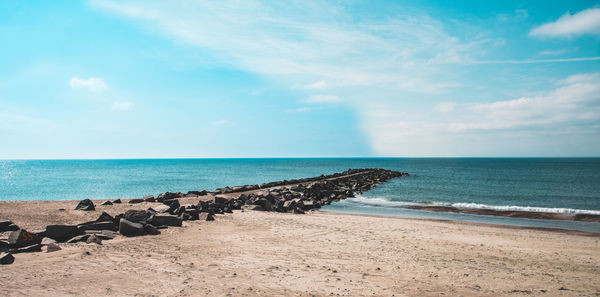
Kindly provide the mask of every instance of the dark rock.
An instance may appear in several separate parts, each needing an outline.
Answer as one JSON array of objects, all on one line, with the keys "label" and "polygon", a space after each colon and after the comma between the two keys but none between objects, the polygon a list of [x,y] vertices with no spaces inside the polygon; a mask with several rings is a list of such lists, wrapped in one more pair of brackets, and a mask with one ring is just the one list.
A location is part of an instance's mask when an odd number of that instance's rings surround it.
[{"label": "dark rock", "polygon": [[68,225],[48,225],[45,232],[46,236],[55,240],[59,242],[62,242],[81,234],[81,232],[76,226]]},{"label": "dark rock", "polygon": [[85,242],[89,244],[94,243],[100,245],[102,245],[102,239],[101,239],[95,235],[90,235]]},{"label": "dark rock", "polygon": [[265,198],[260,198],[254,202],[255,205],[259,205],[260,206],[266,211],[271,211],[272,207],[272,205],[270,201]]},{"label": "dark rock", "polygon": [[119,229],[119,233],[120,233],[125,236],[134,236],[143,235],[144,233],[144,227],[142,224],[138,223],[132,222],[124,218],[120,220]]},{"label": "dark rock", "polygon": [[97,222],[114,222],[114,217],[113,217],[107,213],[103,211],[96,221]]},{"label": "dark rock", "polygon": [[72,243],[83,242],[87,240],[90,236],[90,234],[82,234],[84,235],[79,235],[72,238],[67,241],[66,243]]},{"label": "dark rock", "polygon": [[54,243],[49,243],[46,247],[45,249],[46,253],[54,252],[57,251],[61,250],[61,248],[58,244]]},{"label": "dark rock", "polygon": [[294,207],[293,213],[296,214],[305,214],[304,210],[300,209],[302,208],[297,207],[295,209]]},{"label": "dark rock", "polygon": [[9,265],[13,263],[15,259],[14,256],[13,257],[11,253],[1,253],[0,256],[0,265]]},{"label": "dark rock", "polygon": [[159,235],[160,233],[160,231],[154,226],[149,224],[145,224],[143,228],[144,229],[144,233],[148,235]]},{"label": "dark rock", "polygon": [[114,204],[110,201],[108,200],[104,202],[100,205],[112,205]]},{"label": "dark rock", "polygon": [[15,231],[19,229],[20,228],[11,221],[0,221],[0,232],[13,231]]},{"label": "dark rock", "polygon": [[200,213],[199,216],[199,220],[202,221],[214,221],[214,216],[212,214],[208,213]]},{"label": "dark rock", "polygon": [[93,203],[90,199],[84,199],[79,202],[76,207],[75,210],[91,211],[95,210],[95,207]]},{"label": "dark rock", "polygon": [[143,200],[146,202],[155,202],[156,200],[154,196],[153,195],[150,195],[143,197]]},{"label": "dark rock", "polygon": [[99,238],[103,240],[108,240],[116,238],[116,237],[118,234],[116,232],[108,230],[87,230],[86,229],[85,234],[92,235],[94,235]]},{"label": "dark rock", "polygon": [[38,244],[41,242],[41,238],[34,234],[27,231],[23,229],[18,229],[20,230],[12,231],[10,234],[8,238],[8,244],[12,247],[20,247],[29,246],[34,244]]},{"label": "dark rock", "polygon": [[214,202],[217,204],[229,204],[234,198],[226,196],[217,196],[214,198]]},{"label": "dark rock", "polygon": [[117,230],[117,226],[115,225],[113,221],[109,221],[99,222],[94,221],[92,222],[88,222],[78,225],[77,228],[82,232],[89,230]]},{"label": "dark rock", "polygon": [[144,210],[127,210],[123,215],[123,219],[125,219],[128,221],[136,223],[142,222],[143,223],[149,218],[149,214]]},{"label": "dark rock", "polygon": [[114,204],[118,204],[122,203],[121,199],[115,199],[117,200],[113,200],[112,203]]},{"label": "dark rock", "polygon": [[163,226],[161,225],[168,226],[182,226],[182,220],[176,216],[168,215],[155,215],[150,218],[149,223],[155,226]]},{"label": "dark rock", "polygon": [[41,251],[42,245],[38,243],[39,244],[35,244],[23,247],[16,248],[10,249],[10,253],[14,254],[21,253],[37,252]]},{"label": "dark rock", "polygon": [[143,199],[137,198],[139,199],[130,199],[129,202],[131,204],[136,204],[144,202],[144,199]]}]

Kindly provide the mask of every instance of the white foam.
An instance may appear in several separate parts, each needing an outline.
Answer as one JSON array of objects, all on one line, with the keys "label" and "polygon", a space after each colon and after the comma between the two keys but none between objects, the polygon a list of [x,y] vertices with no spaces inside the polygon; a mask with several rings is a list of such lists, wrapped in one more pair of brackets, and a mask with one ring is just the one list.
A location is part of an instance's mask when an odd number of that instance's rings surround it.
[{"label": "white foam", "polygon": [[387,198],[382,197],[370,198],[366,198],[358,195],[356,198],[351,198],[344,201],[373,206],[392,207],[422,206],[426,205],[431,206],[448,206],[465,209],[485,209],[501,211],[513,211],[536,212],[555,213],[571,215],[580,214],[585,214],[600,215],[600,210],[590,210],[566,208],[553,208],[528,206],[498,205],[491,205],[472,203],[445,203],[441,202],[423,203],[400,201],[393,201]]},{"label": "white foam", "polygon": [[598,210],[570,209],[572,208],[549,208],[543,207],[521,206],[514,206],[510,205],[502,206],[490,205],[471,203],[455,203],[450,205],[457,208],[472,209],[485,209],[503,211],[516,211],[535,212],[556,213],[573,215],[578,214],[585,214],[600,215],[600,211]]}]

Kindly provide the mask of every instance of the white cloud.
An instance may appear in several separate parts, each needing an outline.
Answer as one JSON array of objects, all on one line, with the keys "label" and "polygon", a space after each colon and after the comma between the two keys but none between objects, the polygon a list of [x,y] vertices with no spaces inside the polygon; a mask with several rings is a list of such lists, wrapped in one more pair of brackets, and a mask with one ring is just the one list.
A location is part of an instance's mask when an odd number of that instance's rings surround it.
[{"label": "white cloud", "polygon": [[[392,110],[374,117],[367,114],[364,128],[368,133],[377,152],[382,155],[401,155],[405,154],[426,155],[469,155],[469,147],[477,147],[480,151],[472,151],[473,155],[508,152],[509,156],[516,148],[526,149],[526,144],[534,147],[554,139],[564,139],[577,134],[578,141],[591,141],[600,135],[600,73],[573,75],[559,81],[557,87],[552,91],[532,96],[509,100],[486,103],[455,104],[451,110],[444,103],[440,103],[434,110],[447,110],[443,117],[433,114],[415,115],[397,114]],[[500,145],[504,151],[494,151],[494,147],[487,143],[479,143],[485,140]],[[542,147],[541,151],[549,151],[554,148]]]},{"label": "white cloud", "polygon": [[530,36],[539,37],[571,37],[585,34],[600,35],[600,8],[591,8],[579,12],[573,15],[568,12],[562,16],[556,21],[544,24],[533,29],[529,33]]},{"label": "white cloud", "polygon": [[454,102],[442,102],[437,105],[436,104],[435,110],[442,113],[447,113],[453,111],[456,105],[456,103]]},{"label": "white cloud", "polygon": [[331,86],[330,84],[323,80],[321,80],[310,84],[304,85],[295,85],[291,87],[294,89],[322,89],[327,88]]},{"label": "white cloud", "polygon": [[[220,61],[253,72],[288,79],[294,88],[321,89],[332,86],[338,87],[353,86],[385,86],[417,92],[429,93],[433,88],[438,94],[457,85],[444,75],[437,75],[439,71],[437,64],[444,61],[463,61],[476,48],[489,41],[470,37],[470,41],[466,43],[444,31],[442,23],[424,14],[407,13],[391,19],[379,20],[372,19],[361,22],[352,21],[341,6],[326,2],[315,4],[300,2],[221,1],[217,2],[185,2],[184,6],[157,1],[128,1],[94,0],[89,2],[92,6],[136,20],[148,28],[177,41],[215,52]],[[331,22],[332,17],[338,21]],[[308,81],[315,82],[299,84]]]},{"label": "white cloud", "polygon": [[302,102],[309,103],[337,103],[342,101],[342,99],[337,96],[333,95],[315,94],[317,95],[312,95],[302,100]]},{"label": "white cloud", "polygon": [[286,112],[291,113],[303,113],[312,111],[312,108],[306,107],[298,107],[300,108],[293,109],[289,109],[285,110]]},{"label": "white cloud", "polygon": [[218,120],[212,123],[215,125],[218,126],[232,126],[233,124],[234,123],[230,121],[225,119],[220,119],[222,120]]},{"label": "white cloud", "polygon": [[554,50],[544,50],[539,53],[541,55],[549,56],[556,55],[564,54],[570,51],[566,49],[556,49]]},{"label": "white cloud", "polygon": [[87,79],[85,79],[77,77],[72,77],[70,80],[69,84],[71,88],[84,88],[90,91],[95,92],[103,91],[104,90],[108,87],[106,83],[100,78],[95,77],[91,77]]},{"label": "white cloud", "polygon": [[133,103],[132,103],[128,101],[115,101],[114,103],[113,101],[112,109],[115,110],[120,110],[122,111],[129,110],[133,107]]}]

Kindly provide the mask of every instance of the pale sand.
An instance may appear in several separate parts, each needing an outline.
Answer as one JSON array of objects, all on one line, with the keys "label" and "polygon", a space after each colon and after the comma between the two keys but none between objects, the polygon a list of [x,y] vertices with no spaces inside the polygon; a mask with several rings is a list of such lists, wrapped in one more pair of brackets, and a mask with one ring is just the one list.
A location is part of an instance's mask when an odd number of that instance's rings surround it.
[{"label": "pale sand", "polygon": [[[185,221],[183,227],[163,230],[161,235],[131,238],[119,237],[100,246],[85,244],[61,244],[63,250],[52,253],[17,254],[15,264],[0,267],[0,296],[60,296],[64,295],[113,296],[263,296],[267,295],[288,296],[334,295],[353,296],[499,296],[589,296],[600,295],[600,258],[599,237],[582,234],[493,226],[467,223],[363,216],[315,212],[304,215],[250,211],[236,213],[216,216],[215,222]],[[56,202],[0,202],[0,219],[10,219],[22,227],[33,229],[52,223],[77,223],[96,218],[102,210],[115,214],[131,208],[144,209],[154,204],[98,206],[95,212],[74,211],[75,201]],[[195,199],[181,199],[184,206]]]}]

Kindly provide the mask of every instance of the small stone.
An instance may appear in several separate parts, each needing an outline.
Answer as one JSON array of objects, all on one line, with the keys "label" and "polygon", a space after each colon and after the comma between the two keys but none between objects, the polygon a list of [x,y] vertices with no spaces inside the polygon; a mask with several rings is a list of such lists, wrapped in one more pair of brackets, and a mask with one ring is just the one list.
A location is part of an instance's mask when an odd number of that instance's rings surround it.
[{"label": "small stone", "polygon": [[95,235],[90,235],[85,242],[89,244],[94,243],[100,245],[102,245],[102,239],[101,239]]},{"label": "small stone", "polygon": [[57,251],[61,250],[61,248],[58,244],[54,243],[49,243],[45,248],[46,253],[54,252]]},{"label": "small stone", "polygon": [[104,202],[100,205],[112,205],[114,204],[110,201],[108,200]]},{"label": "small stone", "polygon": [[91,211],[95,210],[95,207],[93,203],[90,199],[84,199],[79,202],[76,207],[75,210]]},{"label": "small stone", "polygon": [[121,199],[115,199],[117,200],[113,200],[112,203],[114,204],[118,204],[122,203]]}]

